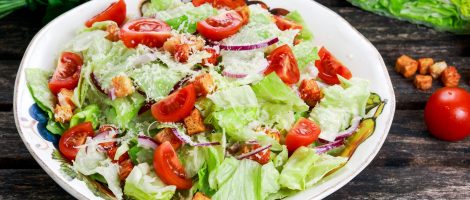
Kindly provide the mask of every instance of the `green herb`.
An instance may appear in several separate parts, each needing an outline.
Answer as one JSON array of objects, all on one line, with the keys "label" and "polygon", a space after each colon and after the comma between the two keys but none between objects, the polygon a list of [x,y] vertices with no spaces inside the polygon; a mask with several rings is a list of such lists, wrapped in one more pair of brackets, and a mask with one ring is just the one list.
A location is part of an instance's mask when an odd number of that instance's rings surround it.
[{"label": "green herb", "polygon": [[21,8],[29,8],[30,10],[34,10],[40,8],[46,8],[46,13],[43,19],[43,22],[46,23],[50,21],[59,15],[75,7],[84,2],[89,0],[0,0],[0,19],[17,10]]},{"label": "green herb", "polygon": [[368,11],[374,12],[374,13],[404,20],[414,23],[421,24],[436,28],[437,30],[453,32],[459,34],[470,34],[470,0],[402,0],[347,0],[354,5]]}]

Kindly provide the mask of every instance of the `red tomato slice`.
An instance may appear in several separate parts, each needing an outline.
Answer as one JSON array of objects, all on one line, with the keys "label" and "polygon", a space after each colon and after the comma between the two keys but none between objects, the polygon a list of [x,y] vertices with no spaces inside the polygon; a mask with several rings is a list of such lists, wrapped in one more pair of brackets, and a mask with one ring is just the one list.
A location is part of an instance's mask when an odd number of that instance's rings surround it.
[{"label": "red tomato slice", "polygon": [[108,8],[99,14],[88,20],[85,24],[88,27],[90,27],[94,24],[92,23],[110,20],[115,22],[120,26],[122,25],[126,18],[126,4],[124,0],[120,0],[117,2],[115,2],[111,4]]},{"label": "red tomato slice", "polygon": [[331,85],[335,84],[339,84],[340,82],[338,78],[338,74],[344,78],[349,79],[353,76],[352,75],[349,69],[347,68],[339,61],[324,47],[322,47],[319,52],[318,55],[319,53],[320,60],[315,61],[315,66],[318,68],[319,72],[318,76],[321,79],[326,83]]},{"label": "red tomato slice", "polygon": [[164,122],[175,122],[183,120],[185,117],[189,116],[194,107],[196,98],[196,92],[194,86],[191,84],[179,90],[165,98],[154,104],[151,108],[152,115],[159,121]]},{"label": "red tomato slice", "polygon": [[298,148],[302,146],[307,146],[311,144],[318,139],[318,137],[321,132],[320,127],[316,124],[313,122],[309,120],[304,118],[300,118],[296,123],[294,126],[288,133],[285,140],[285,143],[290,153],[292,153]]},{"label": "red tomato slice", "polygon": [[70,160],[74,160],[79,150],[77,147],[85,143],[87,137],[91,137],[94,135],[94,131],[91,122],[85,122],[71,128],[64,132],[59,141],[59,148],[60,152],[64,155],[64,157]]},{"label": "red tomato slice", "polygon": [[165,184],[171,185],[175,185],[179,189],[189,189],[192,187],[192,183],[191,179],[187,179],[185,170],[183,166],[179,160],[175,151],[168,141],[157,147],[154,153],[153,165],[156,173]]},{"label": "red tomato slice", "polygon": [[246,6],[246,4],[245,0],[192,0],[193,5],[196,7],[197,7],[206,3],[208,3],[212,4],[213,7],[218,8],[227,8],[234,9],[239,7]]},{"label": "red tomato slice", "polygon": [[284,83],[289,84],[293,84],[297,83],[300,79],[300,74],[297,62],[291,49],[288,45],[284,45],[277,48],[272,52],[270,54],[267,58],[269,62],[269,65],[263,75],[267,75],[274,72],[279,76]]},{"label": "red tomato slice", "polygon": [[151,47],[162,47],[164,43],[171,35],[171,27],[163,21],[157,19],[151,18],[140,18],[127,23],[121,28],[120,33],[120,38],[128,48],[135,48],[138,44],[142,44]]},{"label": "red tomato slice", "polygon": [[51,79],[48,84],[49,89],[55,94],[59,93],[61,89],[65,88],[66,89],[73,90],[77,86],[80,77],[80,73],[83,62],[81,56],[77,54],[69,52],[63,52],[59,60],[58,61],[58,65]]},{"label": "red tomato slice", "polygon": [[293,21],[283,18],[284,17],[274,15],[275,22],[278,28],[283,31],[286,30],[293,29],[302,30],[302,25],[298,24]]},{"label": "red tomato slice", "polygon": [[201,35],[210,40],[219,41],[233,35],[239,31],[243,24],[243,18],[235,11],[228,11],[216,16],[211,17],[203,21],[197,22],[197,30]]}]

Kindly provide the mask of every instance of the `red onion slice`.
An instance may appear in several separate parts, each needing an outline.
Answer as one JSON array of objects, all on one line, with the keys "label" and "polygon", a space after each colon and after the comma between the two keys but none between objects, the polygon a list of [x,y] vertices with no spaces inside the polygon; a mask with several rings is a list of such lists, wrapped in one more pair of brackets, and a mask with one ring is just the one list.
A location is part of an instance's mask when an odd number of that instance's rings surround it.
[{"label": "red onion slice", "polygon": [[153,139],[153,138],[147,136],[141,135],[139,135],[137,141],[138,139],[138,144],[146,148],[154,149],[158,146],[156,142]]},{"label": "red onion slice", "polygon": [[243,51],[252,50],[256,49],[263,48],[267,47],[276,43],[279,42],[279,38],[276,37],[267,41],[256,44],[246,45],[222,45],[224,44],[219,45],[219,46],[221,50],[236,51]]},{"label": "red onion slice", "polygon": [[241,74],[229,72],[226,70],[225,70],[221,73],[225,76],[231,78],[237,78],[235,79],[246,78],[244,77],[248,76],[248,74],[244,74],[240,73]]},{"label": "red onion slice", "polygon": [[183,142],[189,144],[191,146],[207,146],[220,145],[220,142],[213,142],[197,143],[191,140],[191,139],[188,135],[179,133],[177,129],[176,128],[172,128],[171,127],[172,131],[177,138]]},{"label": "red onion slice", "polygon": [[347,129],[343,131],[338,133],[338,135],[335,140],[341,140],[346,138],[350,136],[359,128],[359,124],[360,124],[362,118],[358,116],[356,116],[352,119],[351,124],[351,126]]},{"label": "red onion slice", "polygon": [[271,144],[264,146],[256,149],[250,152],[243,154],[240,155],[235,158],[239,160],[240,160],[251,156],[263,151],[270,148],[273,145]]},{"label": "red onion slice", "polygon": [[315,147],[316,153],[318,154],[322,154],[338,147],[339,147],[344,144],[344,140],[337,140],[337,141],[323,145]]}]

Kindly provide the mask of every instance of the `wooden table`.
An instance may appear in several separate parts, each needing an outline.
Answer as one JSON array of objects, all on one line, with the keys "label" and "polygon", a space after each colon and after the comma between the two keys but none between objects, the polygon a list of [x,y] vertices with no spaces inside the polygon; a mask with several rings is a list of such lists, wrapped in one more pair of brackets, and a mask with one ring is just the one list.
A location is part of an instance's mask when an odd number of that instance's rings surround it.
[{"label": "wooden table", "polygon": [[[439,198],[452,199],[470,199],[470,138],[458,143],[450,143],[437,140],[430,136],[423,121],[423,110],[427,98],[431,95],[432,91],[421,92],[415,89],[411,80],[407,80],[398,75],[393,69],[395,59],[401,54],[408,54],[415,57],[432,57],[438,60],[446,60],[449,64],[457,66],[463,77],[462,86],[469,90],[468,82],[470,78],[470,37],[438,32],[427,28],[375,15],[361,10],[342,0],[318,0],[323,4],[340,14],[370,40],[379,50],[386,62],[392,79],[397,99],[397,109],[395,119],[387,139],[379,154],[370,165],[347,185],[329,197],[329,199],[362,199],[366,198],[375,199],[408,199],[412,198],[427,199]],[[0,199],[74,199],[70,195],[58,186],[39,166],[26,149],[17,132],[13,118],[12,105],[14,83],[19,64],[25,50],[32,38],[41,27],[41,11],[31,12],[23,10],[0,20]],[[440,83],[435,82],[433,90],[442,87]]]}]

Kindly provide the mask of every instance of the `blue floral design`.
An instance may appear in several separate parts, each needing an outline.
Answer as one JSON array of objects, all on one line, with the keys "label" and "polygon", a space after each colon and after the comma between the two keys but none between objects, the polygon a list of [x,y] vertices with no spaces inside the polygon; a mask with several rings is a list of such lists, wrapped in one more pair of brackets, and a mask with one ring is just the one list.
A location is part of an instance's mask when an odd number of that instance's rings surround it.
[{"label": "blue floral design", "polygon": [[33,104],[29,109],[29,112],[30,116],[38,122],[37,127],[38,131],[42,138],[52,143],[57,149],[58,147],[59,136],[53,134],[49,131],[47,130],[48,116],[37,104]]}]

